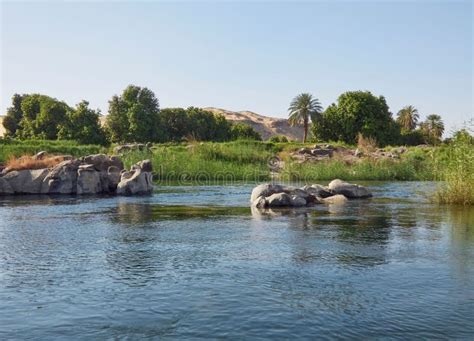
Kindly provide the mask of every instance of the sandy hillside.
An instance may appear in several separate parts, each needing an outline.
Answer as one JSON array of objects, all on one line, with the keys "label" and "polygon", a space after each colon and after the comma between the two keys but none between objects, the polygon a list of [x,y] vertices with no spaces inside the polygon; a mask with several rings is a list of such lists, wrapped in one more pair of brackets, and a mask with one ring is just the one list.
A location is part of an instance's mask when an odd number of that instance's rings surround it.
[{"label": "sandy hillside", "polygon": [[234,122],[242,122],[250,125],[261,134],[264,140],[266,140],[270,137],[276,135],[285,135],[291,140],[296,140],[301,141],[303,136],[303,127],[291,127],[286,119],[274,118],[261,115],[253,112],[247,111],[234,112],[223,109],[211,107],[207,107],[202,109],[221,114],[228,120]]},{"label": "sandy hillside", "polygon": [[1,116],[0,117],[0,137],[3,137],[5,133],[5,130],[3,126],[3,118],[5,117]]}]

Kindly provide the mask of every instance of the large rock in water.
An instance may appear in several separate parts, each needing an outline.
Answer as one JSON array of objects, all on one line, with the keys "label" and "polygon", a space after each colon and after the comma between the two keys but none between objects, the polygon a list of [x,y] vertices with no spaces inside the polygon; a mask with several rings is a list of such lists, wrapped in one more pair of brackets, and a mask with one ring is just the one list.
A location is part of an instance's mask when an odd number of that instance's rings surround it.
[{"label": "large rock in water", "polygon": [[48,173],[43,182],[41,189],[41,193],[46,194],[73,194],[77,193],[77,173],[79,166],[81,162],[78,160],[67,160],[62,162],[57,165]]},{"label": "large rock in water", "polygon": [[37,194],[41,193],[41,189],[43,181],[48,173],[48,169],[38,169],[34,170],[27,170],[11,171],[1,178],[3,181],[7,182],[11,190],[12,194]]},{"label": "large rock in water", "polygon": [[343,181],[339,179],[335,179],[329,183],[328,187],[331,192],[335,194],[341,194],[348,198],[354,199],[355,198],[368,198],[372,196],[370,192],[366,187],[355,184],[351,184]]},{"label": "large rock in water", "polygon": [[122,173],[120,181],[117,187],[117,194],[130,196],[131,195],[145,195],[153,193],[153,182],[151,170],[152,170],[151,161],[147,160],[144,160],[132,166],[130,171]]},{"label": "large rock in water", "polygon": [[251,204],[253,208],[291,207],[299,207],[308,206],[321,203],[332,204],[343,204],[350,198],[366,198],[372,196],[368,189],[362,186],[347,183],[340,180],[335,180],[327,187],[316,184],[309,186],[308,185],[301,188],[271,184],[265,184],[259,185],[253,189],[251,196]]},{"label": "large rock in water", "polygon": [[99,172],[95,171],[94,166],[92,165],[81,165],[78,170],[77,185],[77,194],[96,194],[102,192],[101,177]]}]

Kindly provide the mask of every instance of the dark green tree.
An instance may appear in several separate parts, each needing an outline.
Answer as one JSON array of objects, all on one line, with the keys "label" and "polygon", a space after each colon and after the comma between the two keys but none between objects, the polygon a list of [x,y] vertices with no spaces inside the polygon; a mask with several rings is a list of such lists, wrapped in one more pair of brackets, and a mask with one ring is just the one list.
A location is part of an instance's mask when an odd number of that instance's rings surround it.
[{"label": "dark green tree", "polygon": [[3,121],[3,125],[6,131],[6,135],[11,137],[15,137],[20,122],[23,117],[23,112],[21,108],[21,104],[25,95],[14,94],[12,98],[12,106],[7,109],[6,115]]},{"label": "dark green tree", "polygon": [[435,145],[441,143],[441,138],[444,132],[444,124],[442,120],[440,115],[433,114],[428,116],[427,116],[426,120],[420,124],[420,128],[422,132],[425,137],[425,142]]},{"label": "dark green tree", "polygon": [[251,126],[247,124],[243,123],[236,123],[238,124],[233,124],[231,128],[231,135],[233,140],[256,140],[260,141],[262,140],[262,136]]},{"label": "dark green tree", "polygon": [[59,139],[75,140],[82,144],[96,144],[105,145],[108,143],[105,132],[100,123],[100,111],[91,109],[90,110],[88,101],[82,101],[74,107],[67,111],[67,120],[60,128],[58,134]]},{"label": "dark green tree", "polygon": [[368,91],[350,91],[339,96],[337,104],[330,105],[323,113],[320,120],[313,124],[313,133],[317,139],[324,140],[337,140],[352,144],[356,143],[357,134],[360,133],[364,136],[374,138],[379,144],[384,145],[389,143],[393,143],[399,134],[399,127],[394,121],[385,100],[383,96],[376,97]]},{"label": "dark green tree", "polygon": [[160,125],[159,108],[159,102],[155,95],[151,90],[133,85],[129,85],[120,96],[113,96],[109,103],[109,114],[106,120],[106,125],[111,137],[112,142],[146,142],[150,141],[157,142],[163,139],[163,133]]}]

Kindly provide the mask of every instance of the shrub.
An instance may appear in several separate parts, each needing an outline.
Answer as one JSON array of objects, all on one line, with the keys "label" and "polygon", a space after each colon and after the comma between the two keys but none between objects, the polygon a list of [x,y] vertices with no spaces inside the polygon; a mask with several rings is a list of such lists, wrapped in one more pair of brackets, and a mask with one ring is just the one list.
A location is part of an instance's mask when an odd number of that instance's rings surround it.
[{"label": "shrub", "polygon": [[279,143],[288,143],[289,141],[287,137],[283,135],[273,135],[275,136],[271,136],[268,141],[270,142]]},{"label": "shrub", "polygon": [[5,166],[11,171],[18,170],[26,170],[37,169],[50,168],[55,166],[66,159],[64,156],[48,156],[44,158],[40,159],[36,159],[30,155],[25,155],[18,158],[11,156],[7,161]]}]

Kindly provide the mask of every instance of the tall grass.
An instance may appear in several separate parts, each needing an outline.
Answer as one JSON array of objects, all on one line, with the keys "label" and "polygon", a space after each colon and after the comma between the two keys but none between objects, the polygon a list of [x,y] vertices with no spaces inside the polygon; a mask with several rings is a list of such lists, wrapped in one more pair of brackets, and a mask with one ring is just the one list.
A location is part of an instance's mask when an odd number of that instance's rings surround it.
[{"label": "tall grass", "polygon": [[162,182],[171,181],[196,181],[201,183],[243,181],[252,182],[270,180],[268,161],[279,148],[270,143],[246,141],[237,141],[225,143],[196,143],[188,145],[158,145],[150,152],[134,152],[124,155],[123,159],[126,167],[130,167],[133,163],[145,158],[151,159],[154,167],[154,178]]},{"label": "tall grass", "polygon": [[51,154],[65,154],[77,157],[92,154],[107,152],[107,149],[98,145],[81,145],[74,141],[54,140],[22,140],[0,139],[0,163],[4,163],[9,159],[13,157],[19,157],[25,155],[33,155],[41,151],[45,151]]},{"label": "tall grass", "polygon": [[434,199],[437,203],[447,204],[474,205],[474,145],[473,138],[466,132],[457,135],[449,145],[439,150],[435,157],[436,163],[435,162],[437,177],[441,182],[435,194]]},{"label": "tall grass", "polygon": [[337,178],[348,180],[401,180],[405,181],[422,180],[429,180],[433,178],[433,174],[425,164],[419,165],[407,159],[397,160],[380,160],[364,159],[359,162],[350,165],[338,160],[332,160],[315,163],[305,163],[301,164],[295,163],[287,163],[281,175],[282,179],[289,181],[331,180]]}]

